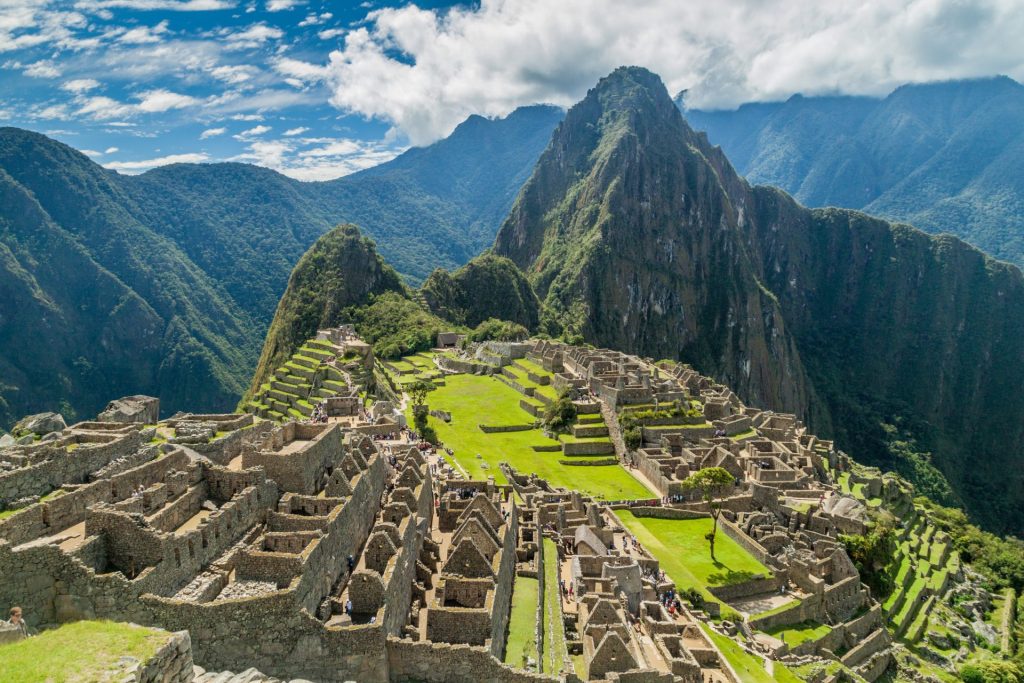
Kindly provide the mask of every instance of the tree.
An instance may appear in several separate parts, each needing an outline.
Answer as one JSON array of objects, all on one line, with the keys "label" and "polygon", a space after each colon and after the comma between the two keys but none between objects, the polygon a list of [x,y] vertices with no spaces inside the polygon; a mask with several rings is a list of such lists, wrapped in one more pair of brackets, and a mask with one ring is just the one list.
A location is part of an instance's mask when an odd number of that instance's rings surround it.
[{"label": "tree", "polygon": [[967,683],[1021,683],[1024,679],[1024,673],[1017,664],[1008,661],[992,660],[983,660],[963,665],[960,670],[961,679]]},{"label": "tree", "polygon": [[426,399],[429,392],[434,388],[431,382],[424,380],[418,380],[408,386],[406,390],[410,397],[415,427],[418,432],[425,433],[428,426],[428,421],[429,409],[426,403]]},{"label": "tree", "polygon": [[701,469],[691,474],[682,483],[683,490],[694,490],[699,491],[701,497],[709,506],[713,522],[713,527],[706,537],[709,541],[711,560],[715,560],[714,546],[718,523],[722,507],[722,500],[726,492],[731,488],[735,481],[735,477],[725,469],[720,467],[710,467]]},{"label": "tree", "polygon": [[557,400],[548,405],[543,415],[542,424],[547,431],[554,434],[561,433],[566,433],[570,431],[577,418],[577,408],[573,402],[569,391],[564,391]]}]

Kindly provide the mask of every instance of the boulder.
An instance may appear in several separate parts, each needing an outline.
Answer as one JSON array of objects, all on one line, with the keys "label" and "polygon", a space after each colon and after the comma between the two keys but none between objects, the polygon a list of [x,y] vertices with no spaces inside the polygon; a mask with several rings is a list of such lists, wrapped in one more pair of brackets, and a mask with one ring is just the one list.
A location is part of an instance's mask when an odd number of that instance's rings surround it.
[{"label": "boulder", "polygon": [[159,399],[142,395],[136,395],[118,399],[110,402],[104,411],[99,414],[98,420],[104,422],[155,424],[159,419]]},{"label": "boulder", "polygon": [[11,433],[17,437],[22,437],[28,435],[37,435],[41,436],[51,432],[64,430],[67,426],[63,418],[59,413],[49,412],[45,412],[24,417],[14,425]]},{"label": "boulder", "polygon": [[16,445],[16,439],[12,435],[8,434],[3,434],[0,438],[0,448]]}]

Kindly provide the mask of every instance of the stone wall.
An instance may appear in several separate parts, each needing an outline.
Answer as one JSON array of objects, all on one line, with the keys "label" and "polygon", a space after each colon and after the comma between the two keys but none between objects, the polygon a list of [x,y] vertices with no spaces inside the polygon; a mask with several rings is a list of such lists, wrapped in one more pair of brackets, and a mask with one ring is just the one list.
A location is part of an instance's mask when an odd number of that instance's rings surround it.
[{"label": "stone wall", "polygon": [[[190,683],[194,676],[191,643],[188,631],[179,631],[171,635],[167,643],[163,646],[147,661],[139,664],[129,676],[135,677],[126,679],[139,683]],[[127,683],[123,677],[120,682]]]},{"label": "stone wall", "polygon": [[141,437],[136,430],[111,440],[103,436],[103,442],[83,442],[81,436],[74,442],[80,445],[68,454],[64,446],[52,446],[42,445],[33,447],[41,461],[9,472],[0,473],[0,509],[20,498],[44,495],[66,483],[84,483],[90,473],[97,471],[115,459],[127,456],[136,451],[141,445]]},{"label": "stone wall", "polygon": [[499,659],[504,659],[507,629],[509,621],[516,563],[516,543],[518,536],[518,515],[512,513],[507,521],[502,546],[502,553],[501,560],[495,581],[492,616],[490,652]]},{"label": "stone wall", "polygon": [[389,637],[387,645],[387,657],[391,682],[396,683],[554,683],[560,680],[555,677],[532,673],[505,665],[493,657],[487,648],[464,645],[454,645],[443,643],[417,642]]}]

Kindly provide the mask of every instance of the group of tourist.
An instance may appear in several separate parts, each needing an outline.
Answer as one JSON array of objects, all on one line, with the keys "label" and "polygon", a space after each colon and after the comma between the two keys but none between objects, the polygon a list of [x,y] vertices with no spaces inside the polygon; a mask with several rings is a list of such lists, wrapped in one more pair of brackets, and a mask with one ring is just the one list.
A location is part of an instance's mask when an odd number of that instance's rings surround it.
[{"label": "group of tourist", "polygon": [[315,423],[325,423],[329,420],[323,402],[320,402],[314,405],[313,409],[308,422]]}]

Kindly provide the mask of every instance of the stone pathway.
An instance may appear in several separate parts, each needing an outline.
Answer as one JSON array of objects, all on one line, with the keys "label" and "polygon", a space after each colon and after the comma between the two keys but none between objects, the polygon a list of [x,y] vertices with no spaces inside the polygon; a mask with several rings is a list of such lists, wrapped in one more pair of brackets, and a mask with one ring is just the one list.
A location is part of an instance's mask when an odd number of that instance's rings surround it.
[{"label": "stone pathway", "polygon": [[305,679],[292,679],[288,681],[265,675],[254,668],[247,669],[240,673],[236,674],[229,671],[221,672],[208,672],[201,667],[195,666],[193,670],[195,677],[192,683],[311,683]]}]

